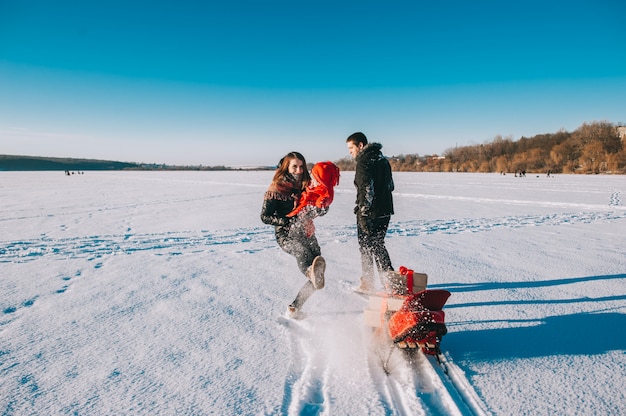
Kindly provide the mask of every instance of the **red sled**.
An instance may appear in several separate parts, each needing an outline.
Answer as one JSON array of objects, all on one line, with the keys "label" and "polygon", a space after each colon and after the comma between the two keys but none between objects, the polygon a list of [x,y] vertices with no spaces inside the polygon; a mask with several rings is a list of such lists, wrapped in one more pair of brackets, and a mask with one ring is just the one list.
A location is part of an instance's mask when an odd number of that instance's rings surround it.
[{"label": "red sled", "polygon": [[392,340],[399,348],[406,349],[421,348],[425,354],[439,354],[441,338],[448,332],[445,323],[445,313],[442,309],[451,294],[445,290],[423,290],[423,291],[407,296],[400,309],[391,315],[388,322],[388,331]]},{"label": "red sled", "polygon": [[375,328],[399,348],[409,351],[421,349],[426,354],[436,355],[440,353],[440,345],[441,339],[447,332],[443,308],[451,294],[445,290],[426,290],[428,278],[426,273],[417,273],[407,267],[401,266],[397,271],[387,272],[384,277],[385,292],[369,294],[369,302],[364,314],[366,324]]}]

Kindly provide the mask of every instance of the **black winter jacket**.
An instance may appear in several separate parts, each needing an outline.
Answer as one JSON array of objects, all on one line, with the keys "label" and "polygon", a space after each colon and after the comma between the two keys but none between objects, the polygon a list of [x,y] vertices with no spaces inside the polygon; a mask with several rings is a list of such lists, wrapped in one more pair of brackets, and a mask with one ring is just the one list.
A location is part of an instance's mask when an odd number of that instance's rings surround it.
[{"label": "black winter jacket", "polygon": [[275,186],[271,186],[265,194],[260,216],[263,223],[275,226],[275,235],[277,240],[281,245],[288,237],[295,219],[290,218],[286,216],[294,209],[300,195],[300,190],[293,189],[290,191],[281,191]]},{"label": "black winter jacket", "polygon": [[377,218],[389,216],[394,214],[392,193],[394,186],[391,169],[389,162],[384,156],[381,151],[382,145],[378,143],[369,143],[359,152],[355,159],[356,163],[356,169],[354,182],[357,192],[355,214],[370,218]]}]

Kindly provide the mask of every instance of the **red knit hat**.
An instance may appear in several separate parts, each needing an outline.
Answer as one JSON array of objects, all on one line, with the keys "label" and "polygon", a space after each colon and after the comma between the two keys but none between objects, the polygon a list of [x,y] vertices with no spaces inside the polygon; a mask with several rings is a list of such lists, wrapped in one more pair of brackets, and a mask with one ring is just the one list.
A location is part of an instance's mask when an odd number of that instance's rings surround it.
[{"label": "red knit hat", "polygon": [[326,186],[329,192],[330,196],[330,200],[327,204],[331,203],[334,196],[334,186],[337,186],[339,183],[340,175],[340,171],[338,167],[333,163],[329,161],[324,162],[320,162],[314,165],[311,171],[311,175],[320,183]]}]

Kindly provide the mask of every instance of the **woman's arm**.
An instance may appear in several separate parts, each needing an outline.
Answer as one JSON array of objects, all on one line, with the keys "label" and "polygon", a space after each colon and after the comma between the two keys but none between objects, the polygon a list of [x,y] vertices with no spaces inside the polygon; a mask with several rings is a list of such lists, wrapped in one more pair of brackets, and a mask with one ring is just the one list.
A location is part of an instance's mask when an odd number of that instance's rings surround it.
[{"label": "woman's arm", "polygon": [[284,226],[289,225],[290,219],[286,217],[278,215],[278,204],[281,202],[274,199],[264,199],[260,217],[263,223],[270,225],[277,226]]}]

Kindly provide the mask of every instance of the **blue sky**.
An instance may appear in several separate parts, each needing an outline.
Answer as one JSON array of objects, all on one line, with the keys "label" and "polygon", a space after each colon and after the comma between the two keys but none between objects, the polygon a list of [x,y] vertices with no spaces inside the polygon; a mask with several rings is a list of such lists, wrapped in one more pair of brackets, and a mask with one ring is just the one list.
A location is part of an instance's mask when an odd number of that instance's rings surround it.
[{"label": "blue sky", "polygon": [[177,164],[229,165],[274,164],[291,149],[302,152],[310,162],[339,159],[348,155],[344,139],[355,131],[362,131],[373,141],[381,142],[386,155],[442,153],[450,147],[488,142],[498,135],[512,138],[579,128],[582,123],[602,120],[626,123],[626,6],[619,0],[574,1],[372,1],[144,1],[53,1],[0,0],[0,154],[18,154]]}]

